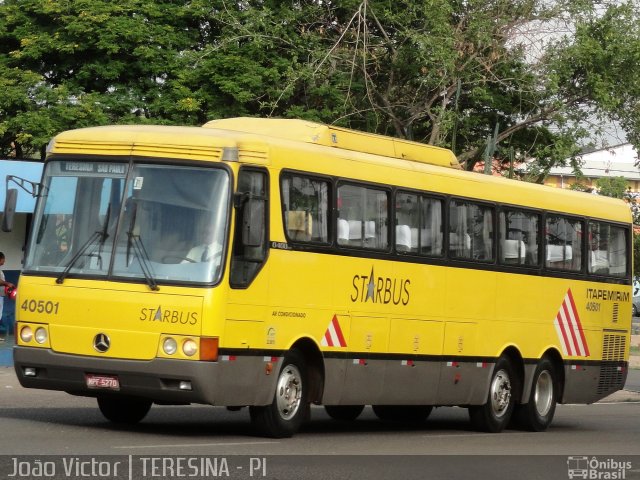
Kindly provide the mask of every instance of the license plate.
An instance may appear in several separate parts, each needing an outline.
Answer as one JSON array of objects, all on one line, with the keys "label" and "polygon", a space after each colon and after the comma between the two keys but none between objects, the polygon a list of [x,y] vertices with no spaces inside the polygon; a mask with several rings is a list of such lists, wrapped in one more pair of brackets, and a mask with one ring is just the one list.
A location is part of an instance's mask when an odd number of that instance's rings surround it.
[{"label": "license plate", "polygon": [[98,389],[102,389],[119,390],[119,381],[117,376],[107,375],[90,374],[86,374],[86,384],[88,388]]}]

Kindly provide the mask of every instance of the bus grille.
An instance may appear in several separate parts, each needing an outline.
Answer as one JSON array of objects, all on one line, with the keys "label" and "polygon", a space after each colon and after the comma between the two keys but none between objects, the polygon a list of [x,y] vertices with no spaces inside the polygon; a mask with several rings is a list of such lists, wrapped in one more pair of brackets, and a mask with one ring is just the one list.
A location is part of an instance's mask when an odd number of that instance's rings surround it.
[{"label": "bus grille", "polygon": [[597,394],[604,394],[618,390],[623,387],[624,377],[624,372],[619,363],[624,360],[624,356],[626,345],[626,335],[617,335],[605,334],[603,343],[602,356],[603,361],[601,367],[599,380],[597,390]]},{"label": "bus grille", "polygon": [[624,357],[626,344],[626,335],[621,335],[605,334],[604,336],[602,354],[602,359],[606,361],[624,361]]}]

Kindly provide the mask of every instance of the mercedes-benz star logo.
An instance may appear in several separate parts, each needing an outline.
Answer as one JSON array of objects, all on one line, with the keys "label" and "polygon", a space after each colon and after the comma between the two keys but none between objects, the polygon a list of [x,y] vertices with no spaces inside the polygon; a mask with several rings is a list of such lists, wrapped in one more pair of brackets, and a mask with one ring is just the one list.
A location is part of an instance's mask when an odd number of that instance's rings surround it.
[{"label": "mercedes-benz star logo", "polygon": [[110,347],[110,339],[107,335],[103,333],[98,333],[94,338],[93,345],[95,350],[101,353],[105,353]]}]

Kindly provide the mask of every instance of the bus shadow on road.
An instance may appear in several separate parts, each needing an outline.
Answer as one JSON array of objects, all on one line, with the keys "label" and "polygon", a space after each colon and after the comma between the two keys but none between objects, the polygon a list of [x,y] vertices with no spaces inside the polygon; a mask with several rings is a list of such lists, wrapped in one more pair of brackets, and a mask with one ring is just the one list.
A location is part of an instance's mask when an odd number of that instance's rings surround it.
[{"label": "bus shadow on road", "polygon": [[[182,406],[176,407],[154,406],[146,418],[138,424],[132,425],[113,424],[103,417],[97,408],[85,407],[47,407],[27,408],[21,407],[0,409],[0,419],[23,420],[51,425],[95,429],[104,432],[127,432],[152,435],[167,438],[204,438],[238,436],[256,437],[256,433],[251,424],[248,409],[244,408],[237,412],[230,412],[223,408],[215,408],[204,406]],[[383,433],[418,432],[438,434],[459,434],[482,433],[473,431],[465,408],[437,408],[430,418],[423,422],[413,424],[379,420],[368,407],[359,418],[353,421],[339,421],[332,419],[320,408],[313,408],[310,421],[304,424],[298,435],[313,435],[334,434],[363,435]],[[550,429],[562,432],[581,430],[575,423],[558,421]],[[508,433],[517,430],[507,430]]]}]

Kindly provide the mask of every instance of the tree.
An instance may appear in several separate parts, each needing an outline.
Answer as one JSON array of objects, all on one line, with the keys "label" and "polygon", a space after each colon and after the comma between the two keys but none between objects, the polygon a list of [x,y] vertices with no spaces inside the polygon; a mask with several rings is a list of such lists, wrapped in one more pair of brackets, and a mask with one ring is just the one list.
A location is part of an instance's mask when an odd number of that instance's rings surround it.
[{"label": "tree", "polygon": [[[42,155],[49,139],[60,130],[109,123],[153,123],[197,125],[214,118],[242,115],[300,116],[325,121],[336,116],[326,98],[331,94],[321,85],[303,84],[311,46],[323,34],[314,30],[315,18],[325,19],[330,11],[319,2],[310,2],[301,7],[276,1],[236,2],[195,0],[187,3],[174,0],[134,0],[127,2],[113,2],[109,0],[4,0],[0,5],[0,85],[11,89],[10,95],[0,100],[0,155]],[[282,88],[294,79],[294,89]]]},{"label": "tree", "polygon": [[171,91],[171,80],[184,65],[180,52],[196,49],[202,11],[171,0],[115,2],[96,0],[77,0],[73,2],[57,0],[6,0],[0,4],[0,85],[10,87],[11,95],[0,102],[0,152],[6,155],[12,149],[18,156],[42,153],[51,136],[65,129],[108,123],[170,123],[175,119],[180,121],[180,103],[175,104]]},{"label": "tree", "polygon": [[5,0],[0,3],[0,86],[6,86],[11,95],[0,100],[0,153],[41,153],[48,138],[63,129],[102,123],[159,123],[196,125],[213,118],[242,115],[301,117],[453,148],[468,170],[481,158],[487,139],[498,125],[498,158],[506,161],[511,147],[517,159],[535,158],[534,179],[540,182],[552,167],[579,154],[579,144],[599,126],[585,125],[585,119],[616,120],[623,126],[636,146],[640,146],[640,14],[633,0],[605,3],[594,0],[393,0],[297,0],[289,3],[272,0],[191,0],[132,0],[124,3],[105,0]]},{"label": "tree", "polygon": [[601,195],[620,199],[624,198],[629,186],[628,180],[621,176],[615,177],[602,177],[596,180],[596,185],[598,189],[598,193]]},{"label": "tree", "polygon": [[640,234],[635,234],[633,240],[634,261],[633,262],[633,276],[636,277],[640,274]]},{"label": "tree", "polygon": [[[346,92],[355,108],[352,116],[375,117],[377,131],[453,148],[468,170],[480,160],[488,138],[498,124],[498,145],[514,147],[519,157],[534,157],[538,168],[537,181],[542,181],[551,168],[568,157],[574,160],[579,151],[578,143],[590,133],[582,122],[594,116],[600,120],[619,120],[628,129],[640,132],[638,102],[640,39],[639,11],[635,3],[603,5],[592,1],[490,0],[455,1],[433,0],[423,2],[367,0],[358,3],[355,15],[339,18],[336,29],[342,33],[331,52],[339,70],[352,72],[352,83],[360,85],[360,90]],[[497,152],[506,161],[507,147]],[[540,34],[545,27],[552,35]]]},{"label": "tree", "polygon": [[13,155],[19,158],[36,153],[43,158],[46,145],[54,134],[69,128],[88,126],[106,123],[107,119],[102,110],[95,107],[96,94],[85,94],[79,91],[72,93],[66,85],[55,86],[44,83],[41,76],[34,72],[17,68],[8,68],[0,63],[0,89],[3,93],[0,97],[0,156],[4,157]]}]

